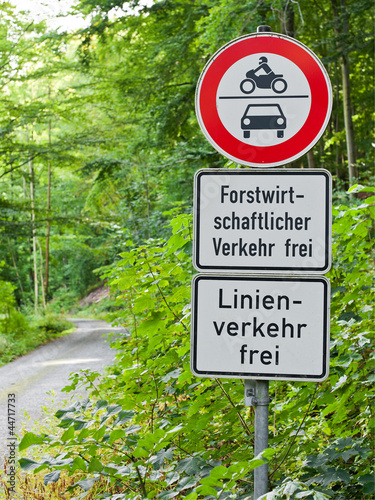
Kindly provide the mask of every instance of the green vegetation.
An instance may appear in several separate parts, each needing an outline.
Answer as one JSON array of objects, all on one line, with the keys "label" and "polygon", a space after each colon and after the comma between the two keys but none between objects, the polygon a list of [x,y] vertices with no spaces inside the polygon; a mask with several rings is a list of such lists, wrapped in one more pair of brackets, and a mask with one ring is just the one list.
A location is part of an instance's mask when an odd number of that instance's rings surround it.
[{"label": "green vegetation", "polygon": [[[24,470],[49,471],[44,478],[45,484],[58,482],[62,470],[78,478],[68,491],[91,491],[95,498],[228,498],[247,498],[252,492],[252,469],[262,463],[261,457],[252,458],[254,415],[251,408],[243,409],[243,385],[239,382],[206,379],[198,380],[191,374],[189,365],[190,281],[193,272],[191,266],[191,217],[181,214],[171,221],[173,233],[170,238],[151,242],[122,254],[122,260],[108,268],[104,275],[109,281],[119,304],[127,304],[110,317],[129,327],[130,335],[116,341],[117,363],[100,383],[95,372],[75,373],[68,391],[82,384],[90,388],[91,398],[57,412],[59,433],[52,436],[27,433],[20,442],[20,451],[35,445],[46,445],[49,455],[40,460],[22,458],[20,462]],[[330,274],[332,286],[331,335],[331,371],[329,379],[319,384],[274,382],[270,385],[274,396],[272,405],[271,448],[262,455],[269,462],[273,498],[308,498],[363,499],[373,495],[374,489],[371,461],[373,454],[373,353],[371,347],[371,335],[373,291],[371,287],[371,263],[368,256],[374,242],[372,226],[374,195],[350,207],[343,205],[335,206],[333,230],[334,266]],[[352,191],[368,192],[359,186]]]},{"label": "green vegetation", "polygon": [[326,0],[317,7],[309,0],[297,3],[266,2],[261,5],[229,0],[188,0],[155,2],[151,7],[141,7],[139,0],[85,1],[78,3],[77,9],[92,20],[90,26],[75,33],[53,32],[45,24],[33,25],[27,16],[15,15],[8,3],[1,6],[0,37],[2,41],[0,81],[2,89],[0,129],[1,156],[0,163],[0,261],[4,261],[0,277],[14,286],[18,306],[43,310],[49,302],[62,303],[66,313],[100,280],[94,270],[118,260],[123,249],[140,245],[149,238],[168,237],[167,224],[175,213],[191,213],[193,176],[199,168],[224,167],[227,161],[209,145],[199,128],[194,111],[194,94],[198,77],[209,57],[222,45],[235,37],[256,31],[258,24],[269,24],[274,31],[294,36],[315,51],[327,68],[334,90],[333,114],[325,134],[310,154],[294,162],[290,167],[326,167],[333,174],[336,193],[343,193],[355,182],[365,185],[371,183],[373,162],[374,84],[372,76],[374,41],[371,2],[348,0],[345,5]]},{"label": "green vegetation", "polygon": [[74,326],[60,315],[49,311],[44,311],[44,315],[26,315],[17,308],[16,299],[14,294],[15,288],[11,283],[4,281],[0,281],[0,366],[10,362],[14,359],[31,351],[36,347],[62,335],[69,333],[74,329]]},{"label": "green vegetation", "polygon": [[27,317],[23,314],[15,309],[11,309],[6,317],[1,321],[0,338],[0,366],[8,363],[20,356],[24,355],[33,350],[37,347],[61,336],[69,334],[75,329],[74,325],[65,319],[60,315],[52,313],[47,313],[40,316],[35,316]]},{"label": "green vegetation", "polygon": [[[27,15],[17,15],[9,2],[0,5],[0,89],[0,364],[62,333],[61,314],[77,311],[80,300],[105,281],[111,289],[110,298],[91,307],[91,314],[108,313],[108,320],[127,327],[129,335],[113,341],[119,356],[107,376],[99,379],[95,372],[73,373],[68,391],[81,384],[89,387],[90,398],[57,412],[53,429],[24,435],[20,444],[22,470],[37,474],[23,483],[29,498],[38,498],[37,488],[44,480],[45,496],[61,498],[64,484],[69,490],[65,498],[130,499],[153,498],[248,498],[252,491],[252,469],[269,460],[271,499],[292,498],[351,500],[369,498],[375,493],[370,460],[374,453],[372,321],[373,288],[374,204],[373,172],[374,156],[373,4],[368,0],[323,1],[164,0],[145,7],[140,0],[80,0],[74,8],[90,21],[88,27],[76,32],[53,31],[44,23],[34,24]],[[209,57],[231,39],[255,31],[259,24],[269,24],[274,31],[294,36],[320,56],[331,78],[334,92],[333,117],[319,142],[310,153],[290,164],[291,168],[327,168],[334,180],[333,265],[329,275],[331,282],[331,370],[329,379],[319,384],[271,382],[270,448],[262,457],[253,457],[253,408],[243,408],[243,383],[194,378],[189,367],[190,296],[192,232],[192,189],[194,173],[201,168],[242,168],[225,160],[203,137],[194,114],[194,94],[198,77]],[[26,453],[32,445],[39,451],[31,459]]]}]

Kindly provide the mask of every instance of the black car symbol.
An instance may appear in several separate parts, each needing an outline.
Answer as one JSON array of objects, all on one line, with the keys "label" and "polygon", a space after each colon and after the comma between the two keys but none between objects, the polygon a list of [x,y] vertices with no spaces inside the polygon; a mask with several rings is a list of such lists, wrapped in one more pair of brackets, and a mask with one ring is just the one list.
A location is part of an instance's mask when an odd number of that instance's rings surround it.
[{"label": "black car symbol", "polygon": [[241,128],[243,131],[244,138],[250,138],[250,130],[261,130],[270,129],[277,130],[277,138],[283,138],[286,127],[286,118],[278,104],[252,104],[248,105],[244,114],[241,119]]}]

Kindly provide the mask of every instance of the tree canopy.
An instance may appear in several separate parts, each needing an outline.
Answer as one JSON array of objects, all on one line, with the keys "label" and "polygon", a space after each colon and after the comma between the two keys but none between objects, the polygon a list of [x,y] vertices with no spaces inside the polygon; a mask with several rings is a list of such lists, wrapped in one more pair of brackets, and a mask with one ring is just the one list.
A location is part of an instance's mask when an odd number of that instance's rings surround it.
[{"label": "tree canopy", "polygon": [[[25,470],[50,468],[44,484],[56,483],[62,470],[80,474],[71,489],[95,490],[93,498],[248,498],[252,487],[251,470],[268,459],[272,462],[271,482],[274,498],[365,498],[373,494],[370,464],[373,423],[368,393],[373,379],[371,346],[371,249],[373,244],[374,80],[374,12],[371,0],[214,0],[164,0],[145,3],[140,0],[80,0],[72,10],[88,19],[88,26],[75,31],[52,30],[46,22],[33,23],[26,14],[16,14],[11,2],[2,2],[0,21],[0,291],[12,312],[53,308],[67,311],[102,279],[110,284],[113,301],[110,305],[113,320],[128,326],[131,336],[117,341],[118,359],[109,376],[97,387],[94,373],[73,376],[72,387],[86,382],[92,389],[89,401],[57,414],[61,432],[57,437],[26,434],[20,449],[36,444],[66,447],[63,460],[52,455],[42,464],[24,457],[20,462]],[[241,168],[219,154],[204,137],[198,125],[194,108],[195,90],[200,73],[213,53],[232,39],[256,31],[259,25],[269,25],[272,31],[294,37],[313,50],[326,67],[333,85],[333,111],[328,127],[312,151],[286,167],[329,169],[334,179],[334,264],[329,276],[332,284],[331,379],[320,384],[273,383],[273,449],[257,459],[252,457],[253,412],[242,410],[243,387],[218,380],[196,380],[189,371],[189,342],[193,177],[198,168]]]},{"label": "tree canopy", "polygon": [[[332,118],[326,132],[312,152],[294,163],[293,167],[323,166],[333,172],[336,188],[347,187],[355,182],[367,182],[372,175],[373,149],[373,28],[371,3],[366,0],[359,2],[267,2],[253,3],[228,0],[164,1],[145,4],[139,1],[90,1],[79,2],[73,9],[90,19],[89,26],[76,32],[53,32],[46,23],[35,24],[15,13],[9,3],[2,4],[2,36],[1,71],[2,93],[1,133],[2,231],[4,235],[2,246],[3,278],[14,282],[18,280],[28,301],[42,302],[41,281],[37,300],[34,286],[47,259],[49,267],[42,272],[48,299],[63,285],[82,293],[94,280],[91,270],[115,258],[123,244],[118,235],[120,230],[136,243],[163,233],[163,225],[170,217],[163,214],[173,209],[188,211],[192,203],[192,181],[194,172],[200,168],[225,166],[227,161],[210,146],[199,129],[194,110],[194,95],[198,77],[209,57],[221,46],[233,38],[256,31],[258,24],[269,24],[273,31],[296,37],[317,53],[329,72],[335,90]],[[28,253],[34,237],[34,265]],[[78,264],[85,253],[84,266]]]}]

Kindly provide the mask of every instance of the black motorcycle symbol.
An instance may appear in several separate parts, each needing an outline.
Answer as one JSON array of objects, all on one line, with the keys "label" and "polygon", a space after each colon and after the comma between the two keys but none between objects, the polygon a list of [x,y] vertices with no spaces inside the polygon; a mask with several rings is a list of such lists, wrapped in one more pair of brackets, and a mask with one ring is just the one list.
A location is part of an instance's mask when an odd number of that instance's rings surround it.
[{"label": "black motorcycle symbol", "polygon": [[283,74],[275,74],[267,64],[268,60],[266,57],[262,56],[259,60],[259,64],[258,68],[249,70],[246,74],[246,78],[240,84],[241,91],[245,94],[251,94],[257,88],[272,89],[275,93],[280,94],[284,92],[287,88],[287,82],[282,78]]}]

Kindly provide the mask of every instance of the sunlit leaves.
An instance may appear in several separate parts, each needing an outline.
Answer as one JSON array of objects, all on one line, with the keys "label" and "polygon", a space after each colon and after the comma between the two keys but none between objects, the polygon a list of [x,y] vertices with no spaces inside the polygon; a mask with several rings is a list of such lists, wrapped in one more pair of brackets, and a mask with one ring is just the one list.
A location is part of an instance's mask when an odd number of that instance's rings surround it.
[{"label": "sunlit leaves", "polygon": [[[354,231],[358,225],[368,226],[368,202],[337,209],[333,226],[334,268],[332,272],[331,359],[330,378],[320,384],[275,382],[271,384],[273,425],[272,448],[257,458],[252,456],[253,413],[243,409],[243,386],[239,383],[193,378],[189,365],[189,341],[191,257],[186,251],[191,232],[191,217],[179,216],[172,222],[173,234],[171,238],[151,241],[122,255],[122,260],[105,271],[122,308],[115,313],[117,322],[126,326],[131,333],[114,341],[118,350],[117,363],[98,386],[96,373],[73,374],[71,388],[87,383],[97,399],[77,404],[57,413],[63,433],[59,438],[28,436],[22,446],[49,442],[54,446],[62,442],[70,459],[49,457],[45,463],[23,462],[25,469],[49,468],[56,470],[64,468],[72,473],[79,471],[86,476],[76,486],[95,487],[93,475],[98,474],[111,485],[119,484],[151,498],[180,498],[199,499],[208,495],[218,499],[220,495],[249,496],[252,492],[252,469],[269,460],[272,490],[265,498],[277,500],[285,498],[329,499],[340,493],[342,499],[358,498],[371,492],[369,459],[371,451],[367,444],[373,431],[372,407],[369,399],[372,371],[370,304],[373,292],[366,286],[372,272],[368,257],[374,234]],[[249,431],[245,432],[238,414],[242,415]],[[356,252],[356,259],[348,260],[352,247]]]}]

